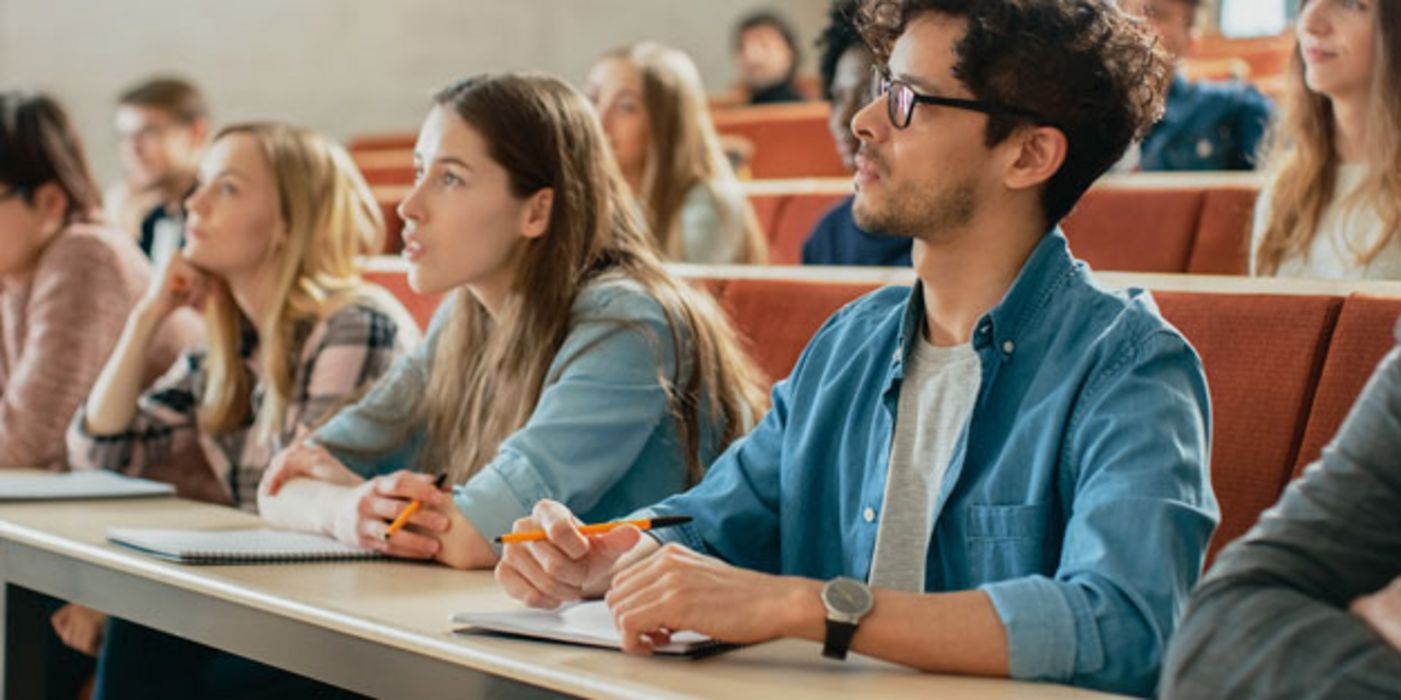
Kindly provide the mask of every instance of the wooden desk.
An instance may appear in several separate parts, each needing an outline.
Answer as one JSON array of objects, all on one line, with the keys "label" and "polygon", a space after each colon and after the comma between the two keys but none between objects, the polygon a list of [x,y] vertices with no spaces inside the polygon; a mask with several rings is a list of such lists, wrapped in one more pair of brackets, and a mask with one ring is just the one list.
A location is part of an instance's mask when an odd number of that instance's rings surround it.
[{"label": "wooden desk", "polygon": [[457,572],[436,566],[394,562],[198,567],[167,563],[104,543],[105,527],[245,527],[258,525],[258,519],[235,510],[175,499],[146,499],[126,501],[16,504],[0,505],[0,577],[6,590],[0,612],[5,624],[5,696],[27,698],[24,668],[31,668],[32,636],[40,623],[29,604],[38,591],[376,697],[543,697],[576,696],[618,698],[748,697],[762,694],[849,700],[856,697],[1064,698],[1107,697],[1066,687],[922,674],[862,657],[844,664],[824,661],[816,644],[794,641],[764,644],[702,660],[632,658],[609,651],[495,638],[454,636],[448,617],[455,611],[511,609],[514,605],[497,590],[489,572]]}]

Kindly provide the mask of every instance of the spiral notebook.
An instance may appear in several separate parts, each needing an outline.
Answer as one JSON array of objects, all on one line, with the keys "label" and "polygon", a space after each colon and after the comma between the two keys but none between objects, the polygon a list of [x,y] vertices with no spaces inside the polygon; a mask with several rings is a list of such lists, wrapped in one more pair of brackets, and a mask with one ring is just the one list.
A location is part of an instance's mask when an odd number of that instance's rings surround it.
[{"label": "spiral notebook", "polygon": [[[460,635],[473,634],[489,634],[615,649],[621,649],[621,639],[606,604],[601,601],[589,601],[566,606],[554,611],[527,610],[493,613],[457,613],[452,618],[452,622],[467,626],[455,632]],[[657,655],[704,656],[735,648],[703,635],[692,632],[674,633],[669,644],[653,649]]]},{"label": "spiral notebook", "polygon": [[267,529],[192,530],[109,528],[106,533],[108,541],[165,560],[188,564],[235,564],[307,562],[376,559],[384,557],[379,552],[356,548],[318,534]]}]

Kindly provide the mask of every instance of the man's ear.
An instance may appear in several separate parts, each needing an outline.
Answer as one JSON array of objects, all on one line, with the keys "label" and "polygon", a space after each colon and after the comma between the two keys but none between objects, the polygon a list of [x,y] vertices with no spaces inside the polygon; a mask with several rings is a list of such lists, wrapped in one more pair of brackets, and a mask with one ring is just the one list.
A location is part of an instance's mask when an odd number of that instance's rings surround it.
[{"label": "man's ear", "polygon": [[522,235],[526,238],[534,239],[543,236],[548,228],[552,213],[554,188],[544,188],[531,195],[527,201],[523,212]]},{"label": "man's ear", "polygon": [[1041,186],[1055,175],[1064,163],[1067,155],[1068,142],[1063,132],[1057,128],[1046,126],[1039,126],[1024,129],[1010,139],[1016,146],[1015,157],[1004,172],[1003,183],[1008,189],[1019,190]]}]

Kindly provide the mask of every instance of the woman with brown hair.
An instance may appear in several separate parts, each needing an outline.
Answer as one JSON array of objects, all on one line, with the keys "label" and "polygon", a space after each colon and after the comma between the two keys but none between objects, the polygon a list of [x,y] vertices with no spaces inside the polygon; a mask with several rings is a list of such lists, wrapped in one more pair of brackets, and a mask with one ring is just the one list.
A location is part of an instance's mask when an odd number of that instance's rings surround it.
[{"label": "woman with brown hair", "polygon": [[1273,178],[1258,200],[1252,239],[1251,273],[1256,275],[1362,279],[1401,279],[1401,101],[1401,0],[1307,0],[1301,9],[1296,28],[1298,43],[1290,79],[1287,105],[1271,161]]},{"label": "woman with brown hair", "polygon": [[[123,321],[151,277],[148,263],[129,237],[107,227],[101,220],[99,190],[91,174],[82,146],[64,109],[45,95],[0,91],[0,467],[64,469],[66,461],[62,430],[90,389],[122,331]],[[74,696],[92,665],[59,645],[58,641],[91,655],[100,636],[100,620],[75,606],[63,606],[52,620],[57,636],[49,636],[44,686],[56,696]],[[188,313],[172,316],[156,330],[145,354],[133,359],[135,381],[143,385],[166,368],[184,347],[199,340],[198,321]],[[56,610],[61,602],[49,600],[47,604]]]},{"label": "woman with brown hair", "polygon": [[627,183],[641,207],[659,249],[667,259],[695,263],[762,263],[767,261],[767,245],[756,218],[721,148],[707,106],[697,67],[684,53],[651,42],[604,53],[591,70],[583,90],[599,113],[609,145]]},{"label": "woman with brown hair", "polygon": [[[415,151],[418,181],[401,205],[410,283],[418,293],[455,292],[437,313],[423,347],[392,370],[367,397],[312,435],[313,443],[284,452],[267,475],[259,502],[264,518],[280,526],[324,532],[346,542],[403,557],[430,559],[455,567],[486,568],[498,559],[490,538],[508,531],[542,497],[574,504],[585,518],[604,520],[625,514],[651,499],[685,489],[723,448],[748,430],[764,404],[759,378],[724,318],[708,298],[665,270],[640,225],[594,114],[581,94],[555,78],[506,75],[471,78],[443,89],[422,128]],[[416,497],[426,504],[403,529],[387,537],[387,525]],[[439,493],[431,483],[442,472],[453,486],[452,496]]]},{"label": "woman with brown hair", "polygon": [[[128,238],[103,225],[99,190],[91,175],[82,146],[63,108],[45,95],[0,92],[0,467],[64,468],[63,428],[88,392],[121,333],[123,321],[145,287],[151,272],[147,263]],[[133,382],[142,386],[172,362],[184,345],[198,340],[198,328],[193,318],[179,317],[151,330],[152,343],[133,359]]]}]

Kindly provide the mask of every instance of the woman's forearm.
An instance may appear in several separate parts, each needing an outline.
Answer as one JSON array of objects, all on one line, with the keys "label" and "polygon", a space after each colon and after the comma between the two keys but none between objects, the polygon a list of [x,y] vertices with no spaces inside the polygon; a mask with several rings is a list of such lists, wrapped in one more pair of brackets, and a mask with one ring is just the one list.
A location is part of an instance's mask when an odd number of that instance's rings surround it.
[{"label": "woman's forearm", "polygon": [[151,342],[163,318],[143,306],[138,306],[130,315],[118,342],[92,389],[85,404],[85,421],[87,432],[96,435],[118,434],[129,427],[135,417],[141,391],[145,360]]}]

